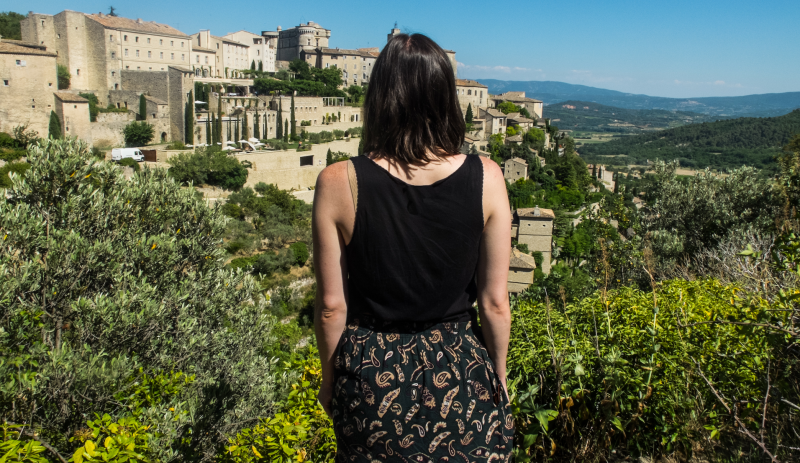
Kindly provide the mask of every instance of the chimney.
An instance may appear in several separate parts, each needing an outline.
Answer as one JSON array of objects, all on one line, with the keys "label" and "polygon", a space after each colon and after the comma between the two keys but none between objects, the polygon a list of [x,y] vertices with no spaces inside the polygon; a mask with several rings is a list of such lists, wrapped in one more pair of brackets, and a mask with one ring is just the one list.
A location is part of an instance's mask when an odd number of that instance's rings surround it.
[{"label": "chimney", "polygon": [[541,212],[538,206],[538,204],[534,209],[533,214],[536,218],[537,217],[541,216]]}]

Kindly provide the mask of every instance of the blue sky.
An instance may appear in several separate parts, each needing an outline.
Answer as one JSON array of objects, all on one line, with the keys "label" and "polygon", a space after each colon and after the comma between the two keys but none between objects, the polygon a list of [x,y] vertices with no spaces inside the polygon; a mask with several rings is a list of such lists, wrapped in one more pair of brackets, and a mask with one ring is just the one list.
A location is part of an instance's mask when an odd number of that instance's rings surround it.
[{"label": "blue sky", "polygon": [[187,1],[28,0],[16,8],[9,2],[0,8],[54,14],[67,8],[88,13],[106,12],[112,3],[122,16],[166,23],[188,34],[209,28],[215,36],[242,29],[257,32],[314,21],[333,31],[330,46],[343,48],[382,47],[395,20],[403,31],[425,33],[445,48],[456,50],[460,77],[511,80],[552,80],[657,96],[680,97],[725,96],[795,91],[800,91],[800,1],[681,0],[665,1],[642,0],[558,1],[522,0],[515,2],[409,0],[403,1],[240,1]]}]

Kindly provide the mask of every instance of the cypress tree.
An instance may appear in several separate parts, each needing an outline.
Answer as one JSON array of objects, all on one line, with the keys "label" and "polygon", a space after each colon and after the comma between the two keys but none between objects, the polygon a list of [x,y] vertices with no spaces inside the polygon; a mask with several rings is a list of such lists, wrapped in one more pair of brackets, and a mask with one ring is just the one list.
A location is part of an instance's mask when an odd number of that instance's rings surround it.
[{"label": "cypress tree", "polygon": [[216,118],[217,128],[217,138],[215,143],[220,143],[222,138],[222,94],[221,89],[219,89],[218,98],[218,110]]},{"label": "cypress tree", "polygon": [[263,61],[259,61],[258,65],[258,69],[259,71],[263,71]]},{"label": "cypress tree", "polygon": [[49,124],[49,131],[48,136],[53,139],[58,139],[62,138],[62,133],[60,121],[58,117],[54,111],[51,111],[50,119]]},{"label": "cypress tree", "polygon": [[596,164],[593,164],[592,171],[592,176],[593,178],[597,178],[597,168]]},{"label": "cypress tree", "polygon": [[290,120],[290,136],[292,141],[294,141],[296,137],[296,126],[295,111],[294,92],[291,97]]},{"label": "cypress tree", "polygon": [[330,147],[327,151],[326,160],[326,166],[330,166],[333,162],[333,159],[331,150]]},{"label": "cypress tree", "polygon": [[468,125],[472,123],[474,118],[473,111],[470,103],[469,102],[468,107],[466,112],[465,121]]},{"label": "cypress tree", "polygon": [[261,140],[260,133],[260,125],[259,127],[260,118],[258,112],[256,112],[254,118],[254,138]]},{"label": "cypress tree", "polygon": [[205,126],[206,130],[206,144],[210,145],[212,143],[211,138],[212,140],[211,131],[211,117],[213,114],[209,112],[206,118],[206,122]]},{"label": "cypress tree", "polygon": [[146,118],[146,100],[144,94],[140,95],[138,120],[142,121],[147,119]]},{"label": "cypress tree", "polygon": [[242,133],[243,139],[248,140],[249,140],[250,136],[249,129],[249,124],[247,116],[247,113],[244,113],[243,125],[243,129]]},{"label": "cypress tree", "polygon": [[234,137],[235,137],[233,141],[237,144],[241,138],[240,137],[240,120],[241,119],[237,118],[234,123],[234,128],[235,126],[234,133]]},{"label": "cypress tree", "polygon": [[619,184],[620,176],[616,174],[612,176],[612,178],[614,182],[614,188],[613,192],[616,194],[619,193]]},{"label": "cypress tree", "polygon": [[283,129],[282,125],[283,125],[280,121],[283,119],[282,114],[282,101],[279,97],[279,105],[277,114],[276,125],[276,139],[283,139]]},{"label": "cypress tree", "polygon": [[251,70],[255,71],[256,67],[254,59],[251,63],[251,67],[250,68]]},{"label": "cypress tree", "polygon": [[288,119],[285,119],[284,125],[284,133],[283,138],[284,142],[288,142],[288,123],[289,125]]},{"label": "cypress tree", "polygon": [[188,100],[186,105],[185,128],[185,143],[189,144],[193,144],[194,113],[194,104],[193,91],[189,91]]},{"label": "cypress tree", "polygon": [[230,115],[228,119],[227,129],[227,133],[226,142],[231,140],[231,124]]}]

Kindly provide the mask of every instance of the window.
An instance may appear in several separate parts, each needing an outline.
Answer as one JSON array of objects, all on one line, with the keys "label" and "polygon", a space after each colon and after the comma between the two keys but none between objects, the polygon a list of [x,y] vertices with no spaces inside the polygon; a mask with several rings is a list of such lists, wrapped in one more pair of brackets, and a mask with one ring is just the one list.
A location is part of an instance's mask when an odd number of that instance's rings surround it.
[{"label": "window", "polygon": [[220,46],[218,42],[216,45],[216,49],[219,50],[220,48]]},{"label": "window", "polygon": [[173,53],[171,53],[171,59],[174,60],[175,58],[175,54]]},{"label": "window", "polygon": [[152,52],[150,51],[148,51],[148,58],[151,58],[152,56]]},{"label": "window", "polygon": [[184,46],[184,42],[182,40],[181,45],[182,48]]},{"label": "window", "polygon": [[77,109],[77,105],[74,105],[74,109]]},{"label": "window", "polygon": [[162,52],[160,52],[160,59],[163,59],[164,57],[164,53]]},{"label": "window", "polygon": [[41,22],[42,27],[46,26],[45,25],[45,21],[43,19]]},{"label": "window", "polygon": [[367,67],[366,66],[362,66],[363,70],[366,70]]},{"label": "window", "polygon": [[174,46],[174,41],[170,41],[170,46]]},{"label": "window", "polygon": [[48,86],[51,87],[52,87],[52,83],[48,83]]},{"label": "window", "polygon": [[76,69],[76,75],[79,76],[80,76],[80,69]]},{"label": "window", "polygon": [[147,43],[150,44],[151,43],[151,39],[149,38],[147,38]]},{"label": "window", "polygon": [[111,58],[114,59],[115,59],[116,55],[115,57],[115,52],[112,51],[111,54]]},{"label": "window", "polygon": [[135,56],[138,57],[140,56],[140,51],[138,50],[136,50],[136,52]]},{"label": "window", "polygon": [[115,75],[115,71],[111,71],[111,76],[114,77]]},{"label": "window", "polygon": [[24,60],[16,60],[16,65],[18,66],[25,67],[26,65],[26,61]]},{"label": "window", "polygon": [[208,64],[208,56],[205,56],[205,64]]},{"label": "window", "polygon": [[114,36],[112,35],[110,35],[110,42],[113,42],[114,40]]},{"label": "window", "polygon": [[128,40],[128,36],[126,35],[124,35],[123,38],[124,41],[127,41]]},{"label": "window", "polygon": [[130,69],[130,66],[126,66],[126,69]]},{"label": "window", "polygon": [[184,61],[185,59],[185,55],[183,54],[181,54],[181,61]]},{"label": "window", "polygon": [[124,56],[128,56],[128,49],[124,49]]},{"label": "window", "polygon": [[199,55],[196,55],[196,63],[200,63],[200,60]]},{"label": "window", "polygon": [[310,155],[306,156],[301,156],[300,159],[300,166],[313,166],[313,155]]},{"label": "window", "polygon": [[467,91],[467,95],[471,95],[472,93],[471,89],[468,89]]},{"label": "window", "polygon": [[[326,66],[324,67],[328,68],[330,67],[330,63],[326,63]],[[19,64],[19,59],[18,62]]]},{"label": "window", "polygon": [[137,70],[141,70],[141,67],[139,66],[137,66]]},{"label": "window", "polygon": [[4,79],[3,81],[3,85],[7,87],[9,86],[9,81],[8,79]]},{"label": "window", "polygon": [[139,37],[137,37],[139,36],[135,37],[135,42],[138,43],[139,41]]},{"label": "window", "polygon": [[160,39],[159,41],[159,45],[163,45],[163,39]]}]

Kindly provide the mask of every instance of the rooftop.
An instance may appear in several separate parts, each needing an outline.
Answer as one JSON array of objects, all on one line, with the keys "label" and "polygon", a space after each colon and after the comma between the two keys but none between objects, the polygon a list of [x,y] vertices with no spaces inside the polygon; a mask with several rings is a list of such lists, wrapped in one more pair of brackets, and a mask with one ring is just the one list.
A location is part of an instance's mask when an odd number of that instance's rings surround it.
[{"label": "rooftop", "polygon": [[147,95],[145,95],[145,99],[154,103],[158,105],[167,105],[169,104],[165,101],[158,98]]},{"label": "rooftop", "polygon": [[43,56],[48,56],[57,57],[56,53],[47,51],[45,46],[32,43],[9,39],[2,38],[0,41],[0,54],[32,55]]},{"label": "rooftop", "polygon": [[485,110],[484,110],[486,114],[496,118],[503,118],[507,117],[506,114],[505,114],[498,110],[493,108],[489,108]]},{"label": "rooftop", "polygon": [[376,53],[370,49],[351,49],[329,48],[319,48],[314,51],[324,54],[329,55],[352,55],[373,58],[378,55],[372,53]]},{"label": "rooftop", "polygon": [[487,86],[473,80],[463,79],[456,79],[456,85],[460,87],[473,87],[488,88]]},{"label": "rooftop", "polygon": [[140,19],[134,19],[110,16],[101,13],[97,14],[87,14],[86,16],[107,28],[114,29],[122,29],[146,33],[152,33],[176,36],[188,38],[189,36],[182,32],[170,26],[152,21],[144,21]]},{"label": "rooftop", "polygon": [[216,53],[216,50],[211,49],[194,45],[192,47],[192,51],[196,51],[212,53]]},{"label": "rooftop", "polygon": [[54,94],[57,98],[63,102],[70,103],[89,103],[88,100],[78,95],[67,92],[54,92]]},{"label": "rooftop", "polygon": [[525,97],[525,92],[506,92],[499,95],[492,95],[491,98],[497,99],[505,101],[517,102],[542,103],[542,101],[540,100]]},{"label": "rooftop", "polygon": [[527,165],[527,163],[525,160],[518,157],[516,157],[509,160],[512,161],[522,164]]},{"label": "rooftop", "polygon": [[512,248],[511,251],[509,267],[512,268],[516,268],[527,269],[532,270],[536,268],[535,259],[531,256],[527,254],[523,253],[515,248]]},{"label": "rooftop", "polygon": [[555,217],[553,210],[535,207],[533,208],[521,208],[516,210],[518,217],[533,218],[554,219]]}]

